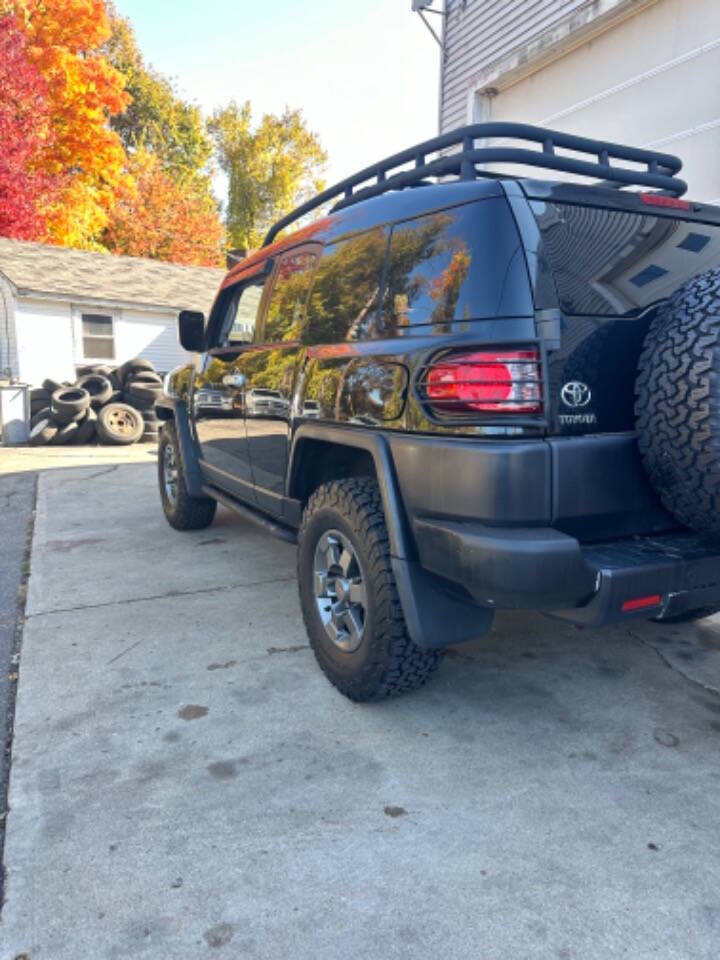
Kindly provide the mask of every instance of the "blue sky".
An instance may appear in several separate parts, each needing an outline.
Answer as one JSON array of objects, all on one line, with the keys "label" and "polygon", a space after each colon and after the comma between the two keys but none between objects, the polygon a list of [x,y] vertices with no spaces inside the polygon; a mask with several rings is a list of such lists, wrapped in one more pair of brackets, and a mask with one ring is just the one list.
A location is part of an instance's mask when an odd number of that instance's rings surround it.
[{"label": "blue sky", "polygon": [[155,68],[174,79],[182,95],[198,103],[207,114],[231,99],[251,101],[256,115],[299,107],[329,153],[328,182],[333,182],[371,162],[437,133],[439,48],[411,8],[411,0],[202,0],[116,0],[118,11],[131,20],[144,56]]}]

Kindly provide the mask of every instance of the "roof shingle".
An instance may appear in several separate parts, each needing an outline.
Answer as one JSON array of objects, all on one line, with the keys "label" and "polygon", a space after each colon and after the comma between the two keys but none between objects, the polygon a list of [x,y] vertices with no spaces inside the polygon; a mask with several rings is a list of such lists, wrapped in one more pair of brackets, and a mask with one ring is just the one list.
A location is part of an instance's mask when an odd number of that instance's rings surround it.
[{"label": "roof shingle", "polygon": [[126,304],[208,311],[225,273],[222,269],[185,266],[149,259],[85,251],[0,238],[0,270],[20,292],[55,294],[65,297],[116,302]]}]

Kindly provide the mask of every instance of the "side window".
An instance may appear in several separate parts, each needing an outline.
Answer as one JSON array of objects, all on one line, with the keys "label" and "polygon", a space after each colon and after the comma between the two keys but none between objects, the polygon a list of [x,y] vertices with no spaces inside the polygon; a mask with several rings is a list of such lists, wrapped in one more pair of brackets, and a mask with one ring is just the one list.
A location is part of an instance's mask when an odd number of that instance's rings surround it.
[{"label": "side window", "polygon": [[220,345],[227,345],[251,342],[253,338],[264,286],[267,278],[263,276],[253,281],[249,281],[230,291],[222,321],[220,340]]},{"label": "side window", "polygon": [[396,224],[392,229],[383,312],[383,329],[387,333],[409,326],[430,325],[441,331],[453,322],[498,316],[525,315],[532,311],[529,284],[519,237],[510,211],[504,199],[491,198]]},{"label": "side window", "polygon": [[307,344],[330,344],[348,340],[366,339],[376,331],[384,261],[387,245],[387,231],[380,227],[342,241],[326,246],[316,271],[309,302],[307,322],[301,338]]},{"label": "side window", "polygon": [[299,339],[304,321],[308,295],[313,274],[313,270],[319,256],[315,251],[302,250],[288,253],[280,259],[266,315],[264,329],[261,334],[263,341],[269,343],[295,340]]},{"label": "side window", "polygon": [[109,315],[92,313],[82,313],[81,318],[82,331],[83,359],[114,359],[115,353],[113,322],[113,317]]}]

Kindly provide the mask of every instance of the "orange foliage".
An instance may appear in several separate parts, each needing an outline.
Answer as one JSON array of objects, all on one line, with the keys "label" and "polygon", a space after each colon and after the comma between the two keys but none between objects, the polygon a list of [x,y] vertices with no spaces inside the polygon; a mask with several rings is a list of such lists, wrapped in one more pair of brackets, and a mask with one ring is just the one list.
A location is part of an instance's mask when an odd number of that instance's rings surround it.
[{"label": "orange foliage", "polygon": [[159,259],[188,265],[209,266],[222,266],[221,248],[224,237],[217,205],[213,199],[206,179],[196,176],[175,177],[164,170],[159,157],[144,150],[139,150],[129,158],[131,181],[127,183],[110,215],[103,239],[106,247],[115,253]]},{"label": "orange foliage", "polygon": [[122,111],[129,99],[124,92],[124,77],[96,52],[109,36],[110,30],[104,0],[6,0],[5,4],[15,15],[27,39],[27,54],[45,79],[53,129],[53,146],[43,154],[38,165],[48,176],[66,176],[69,185],[48,211],[48,230],[53,241],[66,246],[93,247],[106,224],[118,190],[126,183],[125,153],[118,135],[109,128],[109,116]]}]

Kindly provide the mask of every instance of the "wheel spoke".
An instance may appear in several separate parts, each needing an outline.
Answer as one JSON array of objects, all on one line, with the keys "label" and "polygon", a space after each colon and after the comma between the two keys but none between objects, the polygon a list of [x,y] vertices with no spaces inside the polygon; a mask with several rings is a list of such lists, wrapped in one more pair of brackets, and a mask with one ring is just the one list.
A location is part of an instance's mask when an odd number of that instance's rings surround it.
[{"label": "wheel spoke", "polygon": [[339,565],[341,553],[341,547],[337,540],[336,540],[328,536],[326,556],[328,563],[328,568]]},{"label": "wheel spoke", "polygon": [[350,585],[349,596],[350,603],[355,604],[359,604],[364,608],[366,605],[366,597],[365,588],[360,578],[356,578]]},{"label": "wheel spoke", "polygon": [[348,549],[344,548],[341,553],[338,560],[338,564],[342,572],[344,578],[349,578],[349,572],[355,560],[354,554]]},{"label": "wheel spoke", "polygon": [[360,642],[363,627],[363,623],[361,613],[361,609],[358,605],[354,605],[345,611],[343,619],[343,624],[351,637],[356,643]]},{"label": "wheel spoke", "polygon": [[326,598],[328,595],[328,577],[326,571],[315,571],[314,578],[314,589],[316,597],[321,598]]}]

